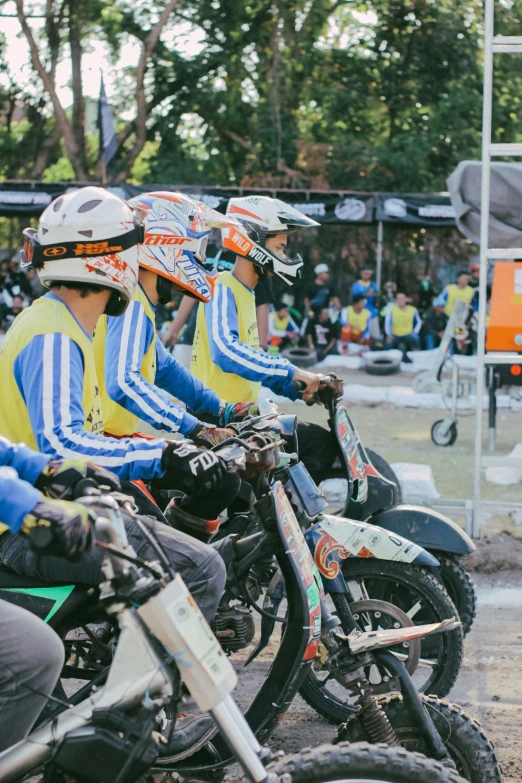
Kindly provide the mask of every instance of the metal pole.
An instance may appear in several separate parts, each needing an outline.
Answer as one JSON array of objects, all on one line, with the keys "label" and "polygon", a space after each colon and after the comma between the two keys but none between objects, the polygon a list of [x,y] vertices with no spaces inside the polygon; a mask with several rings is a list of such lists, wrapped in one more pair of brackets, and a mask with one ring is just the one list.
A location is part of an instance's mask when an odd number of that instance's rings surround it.
[{"label": "metal pole", "polygon": [[378,221],[377,244],[376,269],[376,286],[378,291],[382,290],[381,289],[382,277],[382,262],[383,240],[383,221]]},{"label": "metal pole", "polygon": [[479,537],[480,514],[481,465],[482,443],[483,403],[484,383],[487,279],[488,273],[489,222],[490,202],[490,147],[491,141],[492,107],[493,53],[492,43],[494,27],[494,0],[485,0],[484,55],[483,116],[482,141],[482,176],[481,199],[480,254],[479,299],[479,314],[477,356],[476,413],[475,438],[474,472],[473,515],[472,536]]}]

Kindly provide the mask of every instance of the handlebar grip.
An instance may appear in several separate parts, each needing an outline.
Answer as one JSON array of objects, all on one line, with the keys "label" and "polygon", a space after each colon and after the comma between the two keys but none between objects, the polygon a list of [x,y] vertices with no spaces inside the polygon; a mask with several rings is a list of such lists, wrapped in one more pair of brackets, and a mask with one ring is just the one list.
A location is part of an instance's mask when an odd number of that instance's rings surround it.
[{"label": "handlebar grip", "polygon": [[292,381],[291,386],[292,390],[297,391],[304,391],[306,388],[306,384],[302,381]]}]

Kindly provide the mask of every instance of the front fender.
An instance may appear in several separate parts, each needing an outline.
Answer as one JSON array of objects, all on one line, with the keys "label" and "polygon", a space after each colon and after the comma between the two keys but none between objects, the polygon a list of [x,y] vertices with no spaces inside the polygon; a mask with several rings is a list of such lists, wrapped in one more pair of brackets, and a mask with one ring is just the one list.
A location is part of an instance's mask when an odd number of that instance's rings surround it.
[{"label": "front fender", "polygon": [[406,538],[368,523],[327,515],[321,515],[316,523],[306,531],[305,537],[323,581],[326,592],[345,592],[342,568],[343,561],[349,558],[373,558],[424,566],[435,567],[439,565],[439,561],[417,543],[413,543]]},{"label": "front fender", "polygon": [[410,540],[416,544],[430,550],[436,550],[457,555],[468,555],[477,548],[471,538],[454,522],[443,514],[424,507],[402,504],[374,514],[367,521]]}]

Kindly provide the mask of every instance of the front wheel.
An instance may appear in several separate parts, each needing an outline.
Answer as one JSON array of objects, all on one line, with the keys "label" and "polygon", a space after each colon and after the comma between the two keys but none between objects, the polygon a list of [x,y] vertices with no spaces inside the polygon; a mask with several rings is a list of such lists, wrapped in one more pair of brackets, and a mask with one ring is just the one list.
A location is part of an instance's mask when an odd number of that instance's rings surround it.
[{"label": "front wheel", "polygon": [[[373,599],[387,602],[397,606],[417,625],[434,623],[451,618],[459,618],[456,608],[444,587],[434,576],[425,569],[400,562],[350,558],[343,562],[343,574],[354,600]],[[460,627],[451,631],[426,637],[421,641],[421,657],[416,671],[412,678],[418,691],[438,696],[446,696],[455,684],[460,668],[463,650],[463,635]]]},{"label": "front wheel", "polygon": [[432,426],[431,431],[431,438],[434,444],[441,447],[448,447],[453,445],[457,438],[457,426],[455,422],[453,422],[448,425],[447,419],[437,420]]},{"label": "front wheel", "polygon": [[300,753],[289,755],[267,769],[279,779],[284,775],[289,775],[292,783],[329,783],[335,781],[351,783],[428,783],[464,783],[463,779],[454,771],[418,753],[408,752],[402,748],[393,748],[382,745],[371,745],[365,742],[355,744],[341,743],[334,746],[326,745],[304,749]]},{"label": "front wheel", "polygon": [[[502,783],[501,767],[496,757],[494,746],[484,733],[479,723],[473,719],[459,706],[434,697],[421,697],[460,775],[471,783]],[[400,745],[408,750],[428,754],[429,749],[416,723],[411,717],[400,696],[395,695],[379,699],[380,703],[395,731]],[[339,728],[335,742],[360,742],[368,739],[367,733],[357,713]]]}]

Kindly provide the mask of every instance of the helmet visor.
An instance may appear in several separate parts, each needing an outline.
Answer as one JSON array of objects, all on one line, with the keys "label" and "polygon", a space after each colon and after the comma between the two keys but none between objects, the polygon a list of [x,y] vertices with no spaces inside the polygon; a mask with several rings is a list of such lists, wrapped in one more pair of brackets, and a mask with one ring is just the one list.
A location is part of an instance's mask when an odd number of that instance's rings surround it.
[{"label": "helmet visor", "polygon": [[198,261],[203,264],[206,259],[206,253],[209,237],[208,233],[203,236],[197,237],[193,237],[169,234],[163,234],[162,233],[146,233],[143,245],[147,247],[155,247],[170,248],[174,250],[185,251],[191,252]]}]

